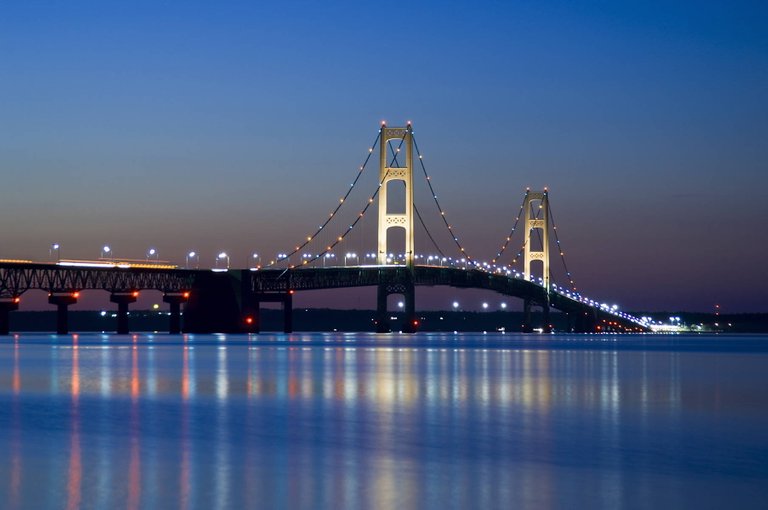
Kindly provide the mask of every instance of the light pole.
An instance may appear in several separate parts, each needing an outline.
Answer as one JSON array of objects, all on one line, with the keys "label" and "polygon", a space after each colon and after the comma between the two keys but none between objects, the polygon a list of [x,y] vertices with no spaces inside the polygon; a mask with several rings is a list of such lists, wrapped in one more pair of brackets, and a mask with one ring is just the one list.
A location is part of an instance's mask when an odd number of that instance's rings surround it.
[{"label": "light pole", "polygon": [[260,261],[260,257],[258,253],[253,253],[252,255],[252,259],[255,264],[256,264],[255,268],[260,268],[261,266]]},{"label": "light pole", "polygon": [[225,252],[222,252],[218,254],[216,261],[218,267],[218,261],[221,260],[226,260],[226,269],[230,269],[230,259],[229,255]]},{"label": "light pole", "polygon": [[56,262],[60,261],[60,245],[57,243],[53,243],[55,244],[52,244],[49,250],[49,257],[52,261],[53,259],[53,254],[55,251],[56,255]]},{"label": "light pole", "polygon": [[335,258],[335,254],[331,253],[326,253],[323,257],[323,267],[326,267],[326,260],[333,258]]},{"label": "light pole", "polygon": [[454,301],[452,304],[452,306],[454,311],[458,310],[459,306],[459,302],[458,301]]},{"label": "light pole", "polygon": [[146,254],[146,258],[148,261],[152,258],[158,259],[160,257],[159,256],[156,249],[154,248],[149,248]]},{"label": "light pole", "polygon": [[191,251],[186,255],[185,260],[185,266],[188,270],[189,268],[189,261],[194,258],[197,261],[196,268],[199,269],[199,258],[198,254],[194,251]]},{"label": "light pole", "polygon": [[359,259],[357,254],[353,252],[349,252],[345,254],[344,259],[344,265],[346,268],[347,264],[347,260],[348,258],[352,258],[356,260],[357,264],[359,264]]},{"label": "light pole", "polygon": [[112,253],[110,246],[106,245],[105,244],[102,248],[100,257],[103,259],[108,258],[110,257],[110,253]]}]

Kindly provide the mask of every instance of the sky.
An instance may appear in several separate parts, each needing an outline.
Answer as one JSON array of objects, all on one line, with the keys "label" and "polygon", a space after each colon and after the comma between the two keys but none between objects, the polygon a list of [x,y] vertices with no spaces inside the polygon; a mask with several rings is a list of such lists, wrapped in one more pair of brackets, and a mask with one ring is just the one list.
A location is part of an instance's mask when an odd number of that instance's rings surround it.
[{"label": "sky", "polygon": [[[552,210],[568,266],[580,291],[630,310],[679,310],[745,312],[768,311],[768,237],[763,224],[768,215],[768,5],[764,2],[662,2],[434,1],[387,4],[355,1],[303,2],[66,2],[6,1],[0,11],[0,258],[47,260],[51,243],[60,243],[62,258],[96,258],[105,243],[121,258],[143,258],[150,246],[163,258],[183,266],[188,250],[198,251],[202,267],[214,266],[216,254],[226,250],[233,266],[244,267],[254,252],[265,262],[299,243],[322,223],[354,179],[382,120],[395,127],[411,120],[423,160],[449,221],[473,258],[490,261],[512,227],[526,188],[549,188]],[[341,233],[377,187],[376,159],[372,160],[327,236]],[[444,253],[456,256],[418,168],[415,181],[417,207]],[[375,250],[374,208],[338,253]],[[375,290],[336,291],[330,301],[341,306],[375,303]],[[457,290],[423,290],[423,307],[445,307]],[[416,230],[417,253],[435,253],[422,227]],[[553,260],[554,279],[565,284],[558,260]],[[518,236],[508,251],[514,256],[523,241]]]}]

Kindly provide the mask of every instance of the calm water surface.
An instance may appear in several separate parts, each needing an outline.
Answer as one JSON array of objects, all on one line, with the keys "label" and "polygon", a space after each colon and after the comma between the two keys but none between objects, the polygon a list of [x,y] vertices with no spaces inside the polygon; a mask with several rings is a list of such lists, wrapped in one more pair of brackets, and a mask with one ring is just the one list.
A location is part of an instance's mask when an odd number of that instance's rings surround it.
[{"label": "calm water surface", "polygon": [[91,335],[49,336],[32,334],[0,338],[0,508],[191,508],[399,508],[768,508],[768,338],[764,337],[443,335],[310,334],[245,336]]}]

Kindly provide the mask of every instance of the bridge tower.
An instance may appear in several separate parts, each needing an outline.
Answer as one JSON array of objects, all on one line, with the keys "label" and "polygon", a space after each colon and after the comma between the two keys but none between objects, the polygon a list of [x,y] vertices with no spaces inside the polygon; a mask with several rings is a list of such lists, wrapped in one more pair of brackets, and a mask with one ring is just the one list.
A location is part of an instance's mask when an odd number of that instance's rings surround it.
[{"label": "bridge tower", "polygon": [[[549,319],[550,262],[549,251],[549,214],[548,191],[546,187],[543,191],[534,192],[528,191],[524,199],[525,221],[524,261],[524,270],[525,278],[529,281],[533,280],[531,264],[535,261],[542,261],[542,277],[545,294],[542,305],[544,322],[543,329],[547,332],[551,330]],[[532,331],[531,316],[531,300],[527,298],[524,302],[524,318],[523,331]],[[532,239],[535,230],[541,238],[541,250],[532,249]]]},{"label": "bridge tower", "polygon": [[[413,183],[413,147],[412,128],[409,122],[406,127],[387,127],[384,123],[381,128],[380,149],[380,169],[379,178],[381,185],[379,192],[378,230],[378,246],[377,263],[384,266],[387,262],[387,233],[390,228],[403,228],[405,232],[405,262],[408,267],[412,267],[414,259]],[[401,213],[388,213],[388,184],[392,181],[402,181],[405,186],[405,212]],[[401,140],[400,147],[394,149],[398,158],[393,158],[393,162],[399,166],[390,167],[387,162],[389,157],[388,150],[390,146],[389,141],[394,139]],[[401,156],[404,151],[406,156]]]},{"label": "bridge tower", "polygon": [[[414,240],[413,145],[412,127],[409,121],[405,127],[388,127],[382,123],[380,141],[380,153],[378,235],[377,265],[387,265],[388,254],[387,235],[390,228],[402,228],[405,232],[405,244],[404,249],[405,269],[397,272],[397,277],[393,278],[380,272],[377,296],[377,307],[376,328],[377,332],[389,332],[387,305],[387,297],[391,294],[403,294],[406,322],[403,331],[412,332],[416,330],[418,323],[415,312],[415,287],[413,281],[413,268],[415,256]],[[388,206],[388,184],[393,181],[403,181],[405,188],[405,198],[404,211],[400,213],[390,213]],[[389,140],[399,140],[397,147],[392,147]],[[391,161],[395,166],[390,166],[387,161]]]}]

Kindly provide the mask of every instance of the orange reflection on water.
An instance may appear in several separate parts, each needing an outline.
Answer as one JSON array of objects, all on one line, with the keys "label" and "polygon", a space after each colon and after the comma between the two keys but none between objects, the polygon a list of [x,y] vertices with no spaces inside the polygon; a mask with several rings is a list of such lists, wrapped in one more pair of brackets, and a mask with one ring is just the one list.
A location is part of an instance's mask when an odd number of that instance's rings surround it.
[{"label": "orange reflection on water", "polygon": [[68,469],[67,500],[67,509],[79,509],[81,504],[82,470],[82,457],[80,439],[80,430],[79,400],[80,388],[78,335],[73,335],[72,342],[71,392],[72,418],[72,428],[70,446],[70,456]]},{"label": "orange reflection on water", "polygon": [[185,401],[189,399],[190,392],[189,369],[189,354],[188,347],[185,345],[182,352],[183,360],[181,390],[182,397]]},{"label": "orange reflection on water", "polygon": [[128,495],[127,508],[130,510],[139,508],[141,491],[141,469],[139,429],[140,418],[139,411],[140,384],[138,362],[138,349],[137,345],[138,335],[133,335],[132,358],[131,381],[131,406],[130,429],[130,452],[128,482]]},{"label": "orange reflection on water", "polygon": [[131,383],[131,395],[133,402],[139,397],[140,387],[140,383],[138,369],[138,351],[136,343],[137,341],[137,336],[133,335],[132,358]]},{"label": "orange reflection on water", "polygon": [[13,369],[13,393],[15,397],[13,403],[13,425],[11,439],[11,459],[10,494],[9,503],[12,508],[18,506],[21,484],[21,474],[22,470],[21,455],[21,444],[19,418],[19,404],[18,397],[20,392],[21,386],[19,364],[19,352],[18,335],[14,335],[14,342]]}]

